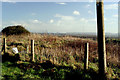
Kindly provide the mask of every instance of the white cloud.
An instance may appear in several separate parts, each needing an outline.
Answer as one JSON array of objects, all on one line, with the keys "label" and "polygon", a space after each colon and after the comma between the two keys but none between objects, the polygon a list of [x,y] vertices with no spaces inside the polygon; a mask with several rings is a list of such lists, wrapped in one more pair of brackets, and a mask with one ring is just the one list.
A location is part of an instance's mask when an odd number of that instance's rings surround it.
[{"label": "white cloud", "polygon": [[12,3],[16,3],[16,1],[14,0],[2,0],[2,2],[7,2]]},{"label": "white cloud", "polygon": [[103,8],[108,9],[118,9],[118,4],[108,4],[103,6],[105,7]]},{"label": "white cloud", "polygon": [[[89,22],[89,19],[82,17],[84,18],[77,18],[73,16],[68,16],[60,14],[56,14],[54,17],[54,18],[51,18],[48,23],[47,21],[43,22],[43,20],[41,24],[39,19],[24,21],[17,21],[12,23],[17,25],[20,24],[24,26],[25,24],[25,28],[29,30],[29,31],[36,32],[87,32],[91,31],[92,32],[96,31],[96,25],[94,23],[96,22]],[[11,25],[12,25],[11,21],[10,23],[8,22],[4,22],[4,26],[5,25],[9,23]],[[58,19],[53,19],[55,18],[57,18]],[[52,24],[50,23],[51,21],[52,23]],[[34,22],[36,23],[33,23]]]},{"label": "white cloud", "polygon": [[89,21],[87,19],[83,18],[82,18],[79,20],[87,23]]},{"label": "white cloud", "polygon": [[90,10],[87,12],[92,15],[93,15],[93,12]]},{"label": "white cloud", "polygon": [[31,23],[42,23],[42,22],[36,19],[31,21],[33,22]]},{"label": "white cloud", "polygon": [[112,16],[114,17],[118,17],[118,14],[114,15]]},{"label": "white cloud", "polygon": [[50,23],[53,23],[55,21],[52,19],[51,18]]},{"label": "white cloud", "polygon": [[73,2],[79,1],[77,0],[70,0]]},{"label": "white cloud", "polygon": [[61,3],[63,2],[59,3],[56,3],[62,5],[66,5],[66,3]]},{"label": "white cloud", "polygon": [[[58,18],[54,24],[59,30],[59,31],[64,32],[87,32],[92,31],[90,32],[95,31],[96,28],[92,28],[97,25],[93,24],[96,22],[90,22],[89,24],[91,25],[88,25],[89,20],[90,19],[83,18],[85,17],[81,18],[77,18],[72,16],[67,16],[59,14],[56,14],[55,17]],[[90,30],[87,29],[90,28]]]},{"label": "white cloud", "polygon": [[89,2],[95,2],[95,0],[89,0]]},{"label": "white cloud", "polygon": [[104,18],[105,22],[107,19],[108,18]]},{"label": "white cloud", "polygon": [[33,20],[33,23],[39,23],[39,21],[37,20]]},{"label": "white cloud", "polygon": [[67,31],[74,27],[75,25],[76,23],[77,25],[78,20],[76,20],[76,18],[72,16],[67,16],[59,14],[56,14],[55,17],[58,18],[58,19],[55,24],[57,26],[62,28],[60,29],[64,29],[62,30],[67,29]]},{"label": "white cloud", "polygon": [[93,19],[89,19],[89,21],[95,21],[96,23],[97,19],[95,18]]},{"label": "white cloud", "polygon": [[80,12],[78,11],[74,11],[73,14],[76,15],[80,15]]},{"label": "white cloud", "polygon": [[11,21],[11,25],[17,25],[28,26],[28,24],[23,21],[17,21],[19,22],[15,21]]},{"label": "white cloud", "polygon": [[34,16],[37,14],[35,13],[30,14],[33,16]]},{"label": "white cloud", "polygon": [[61,18],[63,20],[74,20],[74,17],[70,16],[66,16],[58,14],[56,14],[55,17]]},{"label": "white cloud", "polygon": [[88,8],[92,5],[88,4],[87,3],[86,8]]}]

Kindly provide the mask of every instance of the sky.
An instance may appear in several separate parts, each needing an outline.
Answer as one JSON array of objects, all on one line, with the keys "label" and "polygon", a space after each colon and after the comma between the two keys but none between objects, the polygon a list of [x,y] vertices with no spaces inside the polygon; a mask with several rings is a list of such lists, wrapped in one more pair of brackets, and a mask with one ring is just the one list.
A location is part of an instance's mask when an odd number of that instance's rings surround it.
[{"label": "sky", "polygon": [[[9,2],[5,1],[7,2],[2,2],[2,23],[0,31],[1,30],[5,27],[15,25],[22,25],[31,32],[40,32],[38,33],[45,32],[56,33],[77,32],[97,32],[96,13],[96,3],[94,2]],[[110,33],[117,33],[118,31],[118,2],[105,2],[104,5],[104,18],[105,28],[105,32]]]}]

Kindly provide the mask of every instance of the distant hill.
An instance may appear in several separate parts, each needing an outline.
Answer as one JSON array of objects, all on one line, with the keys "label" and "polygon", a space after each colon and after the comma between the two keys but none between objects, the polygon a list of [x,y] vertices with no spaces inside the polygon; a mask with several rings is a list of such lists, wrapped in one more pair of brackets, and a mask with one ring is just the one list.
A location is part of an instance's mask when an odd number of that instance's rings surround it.
[{"label": "distant hill", "polygon": [[9,36],[10,35],[18,35],[25,34],[23,35],[30,34],[30,32],[23,27],[24,26],[18,25],[16,26],[9,26],[3,29],[2,31],[3,35]]},{"label": "distant hill", "polygon": [[[90,38],[97,37],[97,33],[93,32],[71,32],[67,33],[38,33],[41,34],[50,34],[60,36],[70,35],[71,36],[85,38]],[[105,37],[108,38],[118,38],[118,33],[105,33]],[[120,38],[120,33],[119,36]]]}]

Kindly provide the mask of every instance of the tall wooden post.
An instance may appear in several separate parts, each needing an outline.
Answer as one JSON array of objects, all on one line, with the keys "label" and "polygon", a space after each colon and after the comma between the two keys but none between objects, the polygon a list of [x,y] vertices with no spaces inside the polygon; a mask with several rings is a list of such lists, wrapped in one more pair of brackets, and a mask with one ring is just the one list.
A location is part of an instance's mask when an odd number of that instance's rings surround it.
[{"label": "tall wooden post", "polygon": [[6,52],[6,38],[3,38],[3,45],[4,55]]},{"label": "tall wooden post", "polygon": [[105,39],[104,25],[104,11],[103,4],[103,0],[97,0],[96,4],[97,10],[97,24],[98,38],[98,48],[99,62],[99,74],[101,77],[101,78],[105,77],[106,69],[106,52]]},{"label": "tall wooden post", "polygon": [[89,43],[85,43],[85,47],[84,60],[84,70],[86,71],[88,68],[88,62],[89,50]]},{"label": "tall wooden post", "polygon": [[31,61],[35,62],[34,61],[34,40],[31,40],[31,56],[32,54]]}]

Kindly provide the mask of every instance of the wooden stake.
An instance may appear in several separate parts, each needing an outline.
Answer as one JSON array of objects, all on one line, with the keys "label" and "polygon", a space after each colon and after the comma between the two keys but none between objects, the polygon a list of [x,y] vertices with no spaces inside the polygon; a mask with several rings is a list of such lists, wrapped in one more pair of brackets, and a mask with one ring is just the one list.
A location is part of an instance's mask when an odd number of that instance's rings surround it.
[{"label": "wooden stake", "polygon": [[31,40],[31,56],[32,54],[31,61],[35,62],[34,61],[34,40]]},{"label": "wooden stake", "polygon": [[98,47],[99,61],[99,73],[101,77],[101,78],[105,76],[106,70],[106,52],[105,39],[104,25],[104,11],[103,4],[103,0],[98,0],[100,1],[97,0],[96,4],[97,8],[97,25],[98,29],[97,27],[98,35]]},{"label": "wooden stake", "polygon": [[89,43],[85,43],[85,47],[84,60],[84,70],[88,69],[88,62],[89,50]]},{"label": "wooden stake", "polygon": [[28,55],[29,51],[29,46],[27,44],[27,50],[26,52]]},{"label": "wooden stake", "polygon": [[6,52],[6,38],[3,38],[3,45],[4,55]]},{"label": "wooden stake", "polygon": [[120,63],[120,43],[118,43],[118,60]]}]

